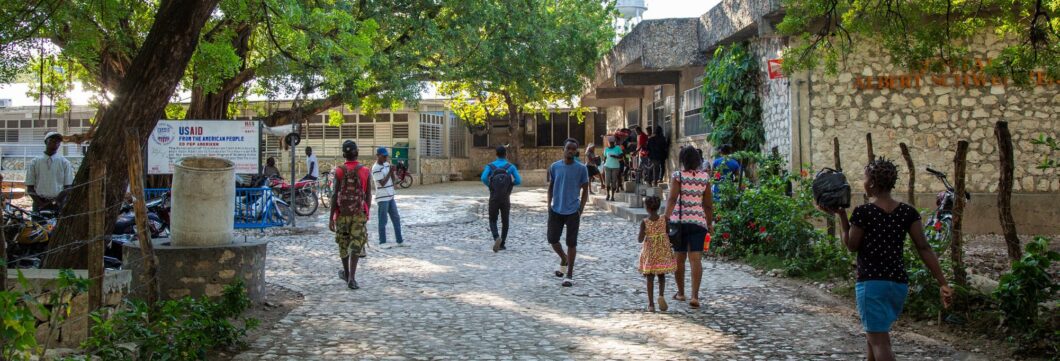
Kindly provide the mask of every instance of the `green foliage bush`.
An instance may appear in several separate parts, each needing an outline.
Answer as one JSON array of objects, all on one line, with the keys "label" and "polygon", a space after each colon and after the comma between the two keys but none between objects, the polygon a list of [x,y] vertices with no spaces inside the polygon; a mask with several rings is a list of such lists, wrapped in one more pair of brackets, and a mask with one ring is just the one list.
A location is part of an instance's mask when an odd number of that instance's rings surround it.
[{"label": "green foliage bush", "polygon": [[[244,283],[239,280],[224,289],[222,297],[216,302],[206,298],[198,299],[186,298],[161,302],[154,311],[143,301],[129,301],[126,308],[105,319],[99,314],[93,314],[92,336],[81,345],[93,356],[98,356],[105,360],[134,360],[133,355],[138,355],[137,360],[204,360],[208,350],[230,346],[245,346],[243,340],[247,331],[257,326],[258,320],[248,318],[242,319],[242,327],[234,322],[250,305]],[[127,347],[126,344],[134,344],[137,352]]]},{"label": "green foliage bush", "polygon": [[1048,348],[1055,356],[1060,350],[1060,333],[1054,323],[1056,315],[1043,314],[1042,302],[1056,302],[1055,297],[1060,291],[1060,284],[1050,275],[1049,270],[1053,262],[1060,261],[1060,253],[1049,250],[1049,238],[1037,237],[1027,244],[1022,258],[1012,264],[1012,270],[1001,277],[999,285],[994,294],[1001,316],[1001,324],[1016,336],[1011,339],[1025,349],[1037,349]]},{"label": "green foliage bush", "polygon": [[753,183],[744,177],[736,181],[719,182],[719,200],[715,205],[716,223],[711,245],[717,254],[734,258],[743,258],[759,255],[777,256],[784,260],[786,274],[793,276],[806,276],[814,278],[829,278],[849,275],[852,260],[849,254],[831,237],[816,228],[812,221],[824,215],[814,207],[809,179],[803,175],[792,175],[784,170],[784,162],[776,156],[744,155],[740,158],[756,162],[758,171],[757,181]]},{"label": "green foliage bush", "polygon": [[[36,297],[28,293],[8,291],[0,291],[0,327],[0,360],[29,360],[35,353],[39,355],[45,351],[44,347],[38,344],[35,338],[37,327],[37,319],[34,315],[34,311],[48,322],[53,328],[57,328],[69,314],[71,306],[70,302],[74,296],[87,291],[90,282],[86,279],[77,277],[71,269],[61,269],[50,292],[44,294],[47,303],[43,303]],[[17,279],[23,289],[30,289],[28,281],[19,270]]]},{"label": "green foliage bush", "polygon": [[719,47],[705,69],[703,84],[704,101],[703,112],[703,119],[711,125],[712,129],[709,135],[711,144],[731,144],[738,150],[759,151],[764,141],[764,128],[761,118],[762,109],[758,94],[759,81],[758,61],[744,44],[737,43],[732,45]]}]

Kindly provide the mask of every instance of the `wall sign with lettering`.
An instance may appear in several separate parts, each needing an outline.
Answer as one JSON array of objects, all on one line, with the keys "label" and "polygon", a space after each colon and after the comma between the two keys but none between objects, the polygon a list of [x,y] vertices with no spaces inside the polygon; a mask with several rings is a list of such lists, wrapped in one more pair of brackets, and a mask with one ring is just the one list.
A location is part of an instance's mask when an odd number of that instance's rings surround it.
[{"label": "wall sign with lettering", "polygon": [[240,174],[258,174],[260,165],[261,126],[259,121],[211,120],[159,120],[148,141],[147,156],[148,174],[172,174],[174,164],[182,158],[192,156],[207,156],[223,158],[235,163],[235,173]]}]

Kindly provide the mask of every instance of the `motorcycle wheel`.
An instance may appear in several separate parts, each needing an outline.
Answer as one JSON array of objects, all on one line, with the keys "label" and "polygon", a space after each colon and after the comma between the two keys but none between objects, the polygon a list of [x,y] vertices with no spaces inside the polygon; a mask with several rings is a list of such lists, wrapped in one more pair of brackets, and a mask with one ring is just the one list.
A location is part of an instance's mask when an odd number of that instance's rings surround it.
[{"label": "motorcycle wheel", "polygon": [[413,178],[411,174],[405,173],[401,178],[398,184],[401,188],[407,188],[411,186],[413,182]]},{"label": "motorcycle wheel", "polygon": [[295,198],[294,207],[295,213],[300,216],[310,216],[315,213],[319,206],[319,200],[314,191],[308,189],[299,191]]}]

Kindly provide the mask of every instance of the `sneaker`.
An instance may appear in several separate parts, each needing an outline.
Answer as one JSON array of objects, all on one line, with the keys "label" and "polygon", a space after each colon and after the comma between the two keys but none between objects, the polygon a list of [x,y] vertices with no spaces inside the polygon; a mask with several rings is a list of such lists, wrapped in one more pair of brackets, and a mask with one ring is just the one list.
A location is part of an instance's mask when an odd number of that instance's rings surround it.
[{"label": "sneaker", "polygon": [[358,284],[355,280],[349,280],[347,284],[348,288],[352,290],[355,290],[360,288]]},{"label": "sneaker", "polygon": [[409,247],[409,245],[403,242],[401,242],[396,244],[396,247]]},{"label": "sneaker", "polygon": [[380,243],[379,246],[380,249],[390,249],[394,247],[390,244],[386,243]]},{"label": "sneaker", "polygon": [[507,250],[506,246],[502,243],[500,247],[500,250]]},{"label": "sneaker", "polygon": [[494,241],[494,243],[492,249],[495,253],[502,249],[501,246],[501,242],[503,241],[499,238],[495,238]]}]

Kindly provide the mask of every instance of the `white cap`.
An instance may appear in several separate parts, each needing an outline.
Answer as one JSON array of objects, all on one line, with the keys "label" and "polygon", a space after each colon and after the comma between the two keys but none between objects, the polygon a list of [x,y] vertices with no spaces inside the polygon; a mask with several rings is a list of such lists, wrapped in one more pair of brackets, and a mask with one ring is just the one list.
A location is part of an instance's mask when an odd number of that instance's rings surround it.
[{"label": "white cap", "polygon": [[63,137],[64,136],[60,133],[55,131],[51,131],[46,133],[44,138],[46,142],[49,138],[56,137],[56,136],[60,138],[60,141]]}]

